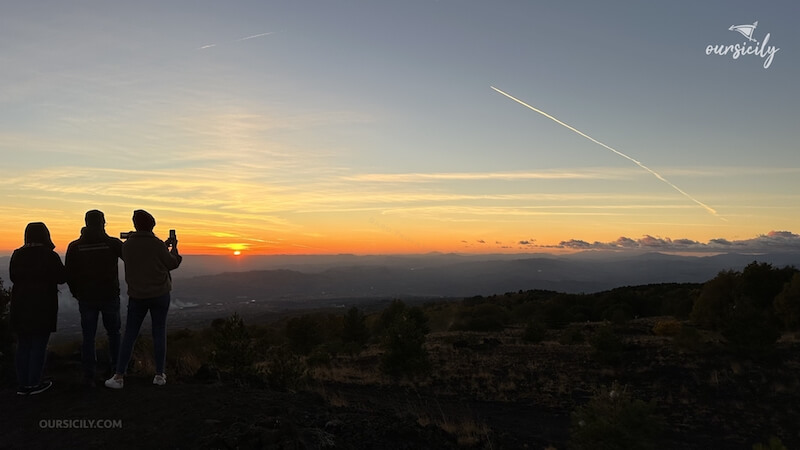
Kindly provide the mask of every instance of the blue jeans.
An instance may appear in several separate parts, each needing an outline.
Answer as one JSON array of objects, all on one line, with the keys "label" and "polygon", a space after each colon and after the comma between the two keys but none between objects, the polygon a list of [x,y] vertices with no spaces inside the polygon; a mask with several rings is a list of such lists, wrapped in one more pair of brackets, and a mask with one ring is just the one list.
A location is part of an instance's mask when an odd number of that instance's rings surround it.
[{"label": "blue jeans", "polygon": [[18,334],[18,345],[15,359],[18,384],[22,387],[31,387],[38,386],[41,382],[46,361],[47,349],[50,333],[27,334]]},{"label": "blue jeans", "polygon": [[95,378],[96,362],[96,349],[95,340],[99,317],[102,313],[102,321],[108,338],[109,348],[109,360],[112,372],[116,370],[116,364],[120,343],[120,328],[121,324],[120,313],[120,298],[117,296],[98,306],[80,301],[79,306],[83,339],[81,350],[84,375],[87,379]]},{"label": "blue jeans", "polygon": [[124,375],[126,371],[132,355],[133,348],[145,317],[149,310],[151,318],[156,373],[164,373],[166,358],[166,319],[170,304],[170,293],[158,297],[143,299],[129,298],[128,302],[125,332],[120,348],[119,356],[117,363],[116,373]]}]

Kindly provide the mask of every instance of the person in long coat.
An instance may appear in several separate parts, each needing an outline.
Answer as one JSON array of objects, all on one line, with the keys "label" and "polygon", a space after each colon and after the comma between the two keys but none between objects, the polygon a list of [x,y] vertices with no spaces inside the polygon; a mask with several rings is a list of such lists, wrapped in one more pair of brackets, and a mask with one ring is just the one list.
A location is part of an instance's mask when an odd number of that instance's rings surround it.
[{"label": "person in long coat", "polygon": [[10,308],[10,321],[12,330],[16,333],[18,343],[15,360],[19,388],[17,393],[21,395],[37,394],[46,390],[52,386],[52,381],[42,379],[46,361],[47,347],[51,333],[56,331],[58,304],[58,284],[66,283],[66,271],[59,255],[54,251],[55,247],[45,224],[41,222],[32,222],[26,226],[24,238],[24,245],[13,252],[10,262],[9,273],[12,284]]}]

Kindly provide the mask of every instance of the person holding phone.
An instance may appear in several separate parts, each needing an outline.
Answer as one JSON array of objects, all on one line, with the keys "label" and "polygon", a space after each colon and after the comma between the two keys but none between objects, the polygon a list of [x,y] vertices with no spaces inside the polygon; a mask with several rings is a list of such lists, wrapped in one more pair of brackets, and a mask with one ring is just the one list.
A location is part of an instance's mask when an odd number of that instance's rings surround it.
[{"label": "person holding phone", "polygon": [[145,317],[149,311],[151,318],[156,373],[152,383],[161,387],[166,384],[165,364],[166,360],[166,319],[170,304],[170,292],[172,287],[170,271],[178,268],[182,260],[178,252],[178,241],[172,229],[170,233],[170,238],[165,241],[160,240],[153,232],[156,222],[153,216],[144,210],[135,210],[132,219],[136,231],[129,233],[122,247],[122,253],[125,269],[125,277],[128,288],[128,301],[126,326],[117,361],[116,373],[105,382],[105,386],[114,389],[121,389],[124,385],[124,376],[131,358],[134,345]]}]

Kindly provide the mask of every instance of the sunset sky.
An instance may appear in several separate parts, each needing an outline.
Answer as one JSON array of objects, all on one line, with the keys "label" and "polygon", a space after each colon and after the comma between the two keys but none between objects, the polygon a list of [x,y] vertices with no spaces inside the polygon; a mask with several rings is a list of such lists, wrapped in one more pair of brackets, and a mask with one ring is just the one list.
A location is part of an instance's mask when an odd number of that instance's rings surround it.
[{"label": "sunset sky", "polygon": [[[733,245],[800,248],[800,56],[800,11],[795,1],[560,2],[443,0],[435,1],[44,1],[3,2],[0,23],[0,256],[21,245],[26,223],[43,220],[51,230],[58,252],[79,235],[87,209],[104,210],[109,234],[130,230],[133,209],[146,209],[157,218],[156,233],[166,239],[169,228],[177,229],[183,253],[379,253],[564,251],[585,248],[715,249]],[[706,55],[707,46],[737,44],[762,49],[762,55]],[[494,90],[491,86],[551,115],[629,158],[603,147]],[[731,27],[756,23],[751,42]]]}]

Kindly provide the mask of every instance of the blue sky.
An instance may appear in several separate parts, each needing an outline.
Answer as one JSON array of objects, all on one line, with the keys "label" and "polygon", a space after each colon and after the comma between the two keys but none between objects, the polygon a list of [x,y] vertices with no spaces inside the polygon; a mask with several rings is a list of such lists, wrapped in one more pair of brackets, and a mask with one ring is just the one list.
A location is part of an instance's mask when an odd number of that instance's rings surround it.
[{"label": "blue sky", "polygon": [[[770,231],[800,231],[798,127],[800,34],[794,22],[799,8],[794,2],[524,2],[442,1],[394,2],[342,1],[118,2],[15,2],[3,7],[0,23],[0,146],[6,177],[0,184],[0,212],[10,219],[0,226],[0,248],[17,247],[25,222],[46,221],[63,247],[77,233],[86,209],[106,210],[110,229],[127,230],[132,209],[147,208],[171,228],[178,228],[190,250],[203,253],[236,248],[258,252],[413,252],[438,250],[491,251],[557,247],[563,241],[611,242],[621,236],[637,239],[647,236],[698,241],[750,239]],[[695,198],[717,210],[722,218],[713,216],[638,166],[491,90],[492,85],[552,115],[646,165]],[[707,45],[744,43],[746,38],[728,27],[759,21],[753,37],[780,48],[766,70],[761,57],[705,55]]]}]

